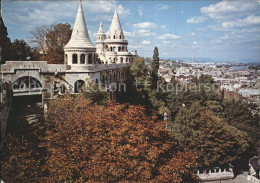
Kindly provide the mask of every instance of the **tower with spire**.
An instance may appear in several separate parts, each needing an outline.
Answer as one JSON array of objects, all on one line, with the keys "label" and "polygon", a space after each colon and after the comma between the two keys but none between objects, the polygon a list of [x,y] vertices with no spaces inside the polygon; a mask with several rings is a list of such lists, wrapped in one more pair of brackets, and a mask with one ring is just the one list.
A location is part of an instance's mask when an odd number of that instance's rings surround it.
[{"label": "tower with spire", "polygon": [[100,26],[98,32],[96,36],[96,43],[97,51],[96,49],[97,54],[101,57],[102,56],[103,58],[104,54],[103,56],[104,52],[104,42],[106,38],[106,35],[103,29],[102,21],[101,23],[100,21]]},{"label": "tower with spire", "polygon": [[98,56],[102,63],[108,63],[106,64],[117,63],[131,63],[133,60],[134,56],[136,56],[138,52],[128,52],[128,41],[126,40],[125,39],[124,35],[118,15],[117,10],[115,10],[113,18],[107,36],[104,32],[102,24],[101,23],[96,38],[97,48],[97,52]]},{"label": "tower with spire", "polygon": [[70,41],[67,44],[64,48],[65,54],[65,64],[70,65],[72,69],[80,69],[85,65],[92,65],[96,63],[96,49],[89,37],[87,26],[84,15],[81,2],[80,2],[77,14]]}]

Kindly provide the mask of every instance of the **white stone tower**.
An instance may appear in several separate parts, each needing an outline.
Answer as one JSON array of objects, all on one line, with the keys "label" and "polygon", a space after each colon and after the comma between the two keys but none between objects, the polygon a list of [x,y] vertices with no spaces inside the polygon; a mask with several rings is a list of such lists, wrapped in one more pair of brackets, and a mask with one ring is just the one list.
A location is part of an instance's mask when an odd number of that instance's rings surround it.
[{"label": "white stone tower", "polygon": [[93,64],[97,63],[96,62],[96,55],[95,57],[96,50],[95,46],[92,43],[89,37],[88,31],[83,11],[81,2],[80,2],[72,34],[70,41],[67,44],[64,48],[65,54],[65,64],[70,65],[72,70],[84,70],[84,65]]},{"label": "white stone tower", "polygon": [[101,23],[100,21],[100,26],[98,32],[96,36],[96,45],[97,49],[96,51],[98,55],[99,53],[99,57],[105,56],[104,55],[104,42],[106,38],[106,35],[103,29],[102,21]]}]

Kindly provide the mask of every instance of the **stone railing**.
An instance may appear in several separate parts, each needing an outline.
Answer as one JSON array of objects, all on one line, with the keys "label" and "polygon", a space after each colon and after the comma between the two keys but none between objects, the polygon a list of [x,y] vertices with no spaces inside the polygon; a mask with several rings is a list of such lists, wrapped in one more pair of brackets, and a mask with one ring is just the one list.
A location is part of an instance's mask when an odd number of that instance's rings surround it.
[{"label": "stone railing", "polygon": [[128,56],[133,55],[131,53],[126,51],[121,51],[123,52],[117,52],[117,55],[120,56]]},{"label": "stone railing", "polygon": [[131,63],[114,63],[110,64],[101,64],[85,65],[78,65],[72,66],[72,69],[70,70],[65,71],[68,73],[69,72],[94,72],[106,70],[120,69],[121,68],[130,67],[131,65]]},{"label": "stone railing", "polygon": [[39,72],[64,72],[70,68],[70,66],[61,64],[47,64],[47,62],[45,61],[7,61],[6,64],[2,64],[1,67],[1,72],[4,73],[14,73],[16,69],[17,70],[39,70]]},{"label": "stone railing", "polygon": [[108,43],[123,43],[127,44],[129,42],[127,40],[119,39],[107,39],[103,42]]},{"label": "stone railing", "polygon": [[198,169],[196,173],[197,175],[201,181],[205,181],[222,180],[235,178],[234,177],[233,169],[231,168],[221,168],[223,169],[219,168],[214,168],[213,170],[211,169],[212,170],[199,171]]},{"label": "stone railing", "polygon": [[247,175],[247,180],[251,181],[255,183],[260,183],[260,179],[257,178],[251,175]]}]

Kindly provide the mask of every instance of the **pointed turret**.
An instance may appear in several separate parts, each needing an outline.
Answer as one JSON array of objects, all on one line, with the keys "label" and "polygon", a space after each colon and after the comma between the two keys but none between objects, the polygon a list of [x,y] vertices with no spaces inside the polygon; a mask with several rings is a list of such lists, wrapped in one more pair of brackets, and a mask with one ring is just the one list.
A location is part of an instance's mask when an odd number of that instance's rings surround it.
[{"label": "pointed turret", "polygon": [[100,22],[100,26],[97,34],[102,35],[100,34],[105,34],[105,31],[104,33],[102,22]]},{"label": "pointed turret", "polygon": [[94,48],[94,46],[90,40],[87,27],[85,20],[84,14],[83,11],[81,2],[80,2],[76,18],[71,38],[67,45],[66,44],[65,49],[76,48]]},{"label": "pointed turret", "polygon": [[120,21],[118,15],[117,10],[115,10],[111,25],[109,31],[109,39],[124,39],[124,36],[123,31],[121,27]]},{"label": "pointed turret", "polygon": [[71,65],[72,70],[80,70],[84,69],[83,64],[95,64],[96,62],[96,49],[95,47],[90,40],[87,27],[85,20],[81,2],[80,2],[75,22],[70,41],[68,43],[64,48],[65,54],[65,64],[70,65]]}]

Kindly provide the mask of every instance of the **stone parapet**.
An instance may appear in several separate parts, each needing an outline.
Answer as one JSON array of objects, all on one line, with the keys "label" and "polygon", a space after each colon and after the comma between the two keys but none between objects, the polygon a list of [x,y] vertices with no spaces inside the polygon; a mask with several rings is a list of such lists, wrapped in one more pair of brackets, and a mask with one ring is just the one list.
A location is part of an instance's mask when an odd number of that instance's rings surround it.
[{"label": "stone parapet", "polygon": [[41,73],[50,72],[64,72],[69,69],[70,69],[70,66],[65,65],[61,64],[47,64],[47,62],[45,61],[7,61],[6,64],[2,64],[1,67],[1,73],[15,73],[16,70],[37,70]]},{"label": "stone parapet", "polygon": [[126,44],[129,42],[127,40],[119,39],[105,39],[105,41],[103,42],[108,43],[122,43]]}]

